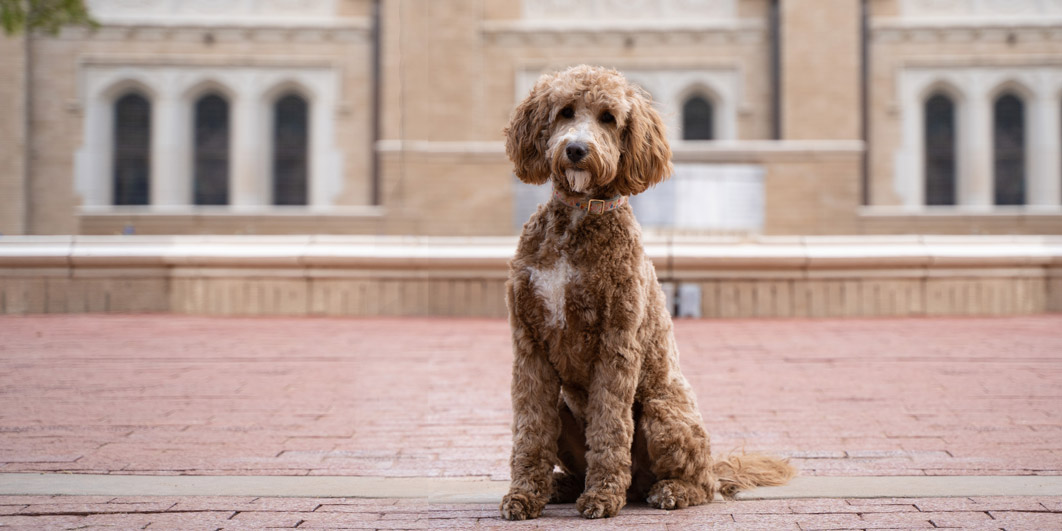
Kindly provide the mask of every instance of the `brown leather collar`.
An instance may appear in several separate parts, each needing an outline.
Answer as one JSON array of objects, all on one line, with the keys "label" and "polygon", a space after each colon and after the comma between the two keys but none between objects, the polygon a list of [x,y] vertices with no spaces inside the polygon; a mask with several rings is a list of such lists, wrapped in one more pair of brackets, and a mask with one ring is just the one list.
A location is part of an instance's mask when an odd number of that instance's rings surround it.
[{"label": "brown leather collar", "polygon": [[602,214],[620,208],[628,202],[627,196],[619,195],[607,200],[599,199],[587,199],[589,198],[574,199],[567,197],[561,190],[554,189],[553,198],[568,206],[582,210],[592,214]]}]

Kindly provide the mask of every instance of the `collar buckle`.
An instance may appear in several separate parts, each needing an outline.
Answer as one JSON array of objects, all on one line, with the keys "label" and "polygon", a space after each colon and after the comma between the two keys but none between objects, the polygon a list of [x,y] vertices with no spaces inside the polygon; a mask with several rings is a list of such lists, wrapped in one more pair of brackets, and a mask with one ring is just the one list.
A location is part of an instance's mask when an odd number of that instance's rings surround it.
[{"label": "collar buckle", "polygon": [[621,207],[628,202],[627,196],[618,195],[610,199],[572,199],[565,196],[565,194],[555,188],[553,194],[554,199],[565,205],[591,214],[600,215]]}]

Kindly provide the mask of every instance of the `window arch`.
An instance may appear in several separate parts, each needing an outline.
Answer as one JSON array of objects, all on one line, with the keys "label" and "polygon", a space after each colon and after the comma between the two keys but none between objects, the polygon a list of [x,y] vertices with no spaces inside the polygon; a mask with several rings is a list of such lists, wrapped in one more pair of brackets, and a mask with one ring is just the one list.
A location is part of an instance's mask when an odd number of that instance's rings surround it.
[{"label": "window arch", "polygon": [[1025,204],[1025,184],[1026,178],[1024,101],[1014,93],[1007,92],[996,98],[993,107],[994,195],[995,205],[1018,205]]},{"label": "window arch", "polygon": [[956,205],[956,126],[955,105],[951,98],[942,93],[938,92],[931,95],[926,101],[924,107],[924,149],[925,205]]},{"label": "window arch", "polygon": [[217,93],[209,93],[199,98],[195,103],[194,134],[194,205],[228,205],[229,191],[230,144],[229,137],[230,123],[229,103]]},{"label": "window arch", "polygon": [[308,192],[307,178],[308,174],[308,105],[306,100],[297,94],[287,93],[278,98],[274,104],[273,137],[273,162],[272,166],[273,184],[273,204],[278,205],[306,205]]},{"label": "window arch", "polygon": [[117,99],[114,106],[113,201],[114,205],[145,205],[149,204],[151,127],[151,102],[139,92],[129,92]]},{"label": "window arch", "polygon": [[714,131],[714,109],[710,100],[700,95],[695,94],[686,99],[682,108],[682,130],[683,140],[711,140],[715,138]]}]

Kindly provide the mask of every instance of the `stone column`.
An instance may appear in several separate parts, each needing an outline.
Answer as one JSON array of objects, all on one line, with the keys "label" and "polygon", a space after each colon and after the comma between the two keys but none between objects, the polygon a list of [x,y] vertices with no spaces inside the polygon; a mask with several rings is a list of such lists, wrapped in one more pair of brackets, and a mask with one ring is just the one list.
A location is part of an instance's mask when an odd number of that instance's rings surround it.
[{"label": "stone column", "polygon": [[83,206],[100,206],[113,204],[113,153],[114,125],[112,121],[113,109],[103,97],[96,95],[88,101],[83,114],[84,123],[83,144],[75,155],[75,189],[81,196]]},{"label": "stone column", "polygon": [[1029,104],[1026,114],[1029,122],[1027,129],[1027,151],[1028,167],[1026,189],[1026,203],[1030,205],[1050,205],[1057,206],[1062,204],[1062,157],[1058,154],[1062,144],[1060,136],[1060,102],[1049,94],[1042,94]]},{"label": "stone column", "polygon": [[902,122],[903,156],[895,162],[900,166],[899,171],[903,185],[902,198],[906,207],[920,208],[925,205],[925,158],[924,103],[914,94],[905,94],[902,107],[903,118]]},{"label": "stone column", "polygon": [[969,127],[957,130],[963,146],[960,156],[971,163],[962,166],[964,171],[958,175],[957,191],[959,205],[989,207],[994,204],[993,189],[994,158],[993,141],[992,102],[984,94],[971,94],[966,102]]},{"label": "stone column", "polygon": [[187,156],[190,148],[191,140],[187,133],[185,109],[179,97],[170,90],[163,89],[153,103],[151,135],[151,172],[149,189],[150,205],[157,206],[187,205],[191,203],[191,178]]},{"label": "stone column", "polygon": [[233,132],[231,148],[230,183],[230,204],[236,206],[267,205],[270,201],[265,184],[266,179],[262,172],[263,165],[259,163],[266,156],[267,148],[262,144],[261,123],[255,98],[248,93],[246,85],[237,93],[233,106]]}]

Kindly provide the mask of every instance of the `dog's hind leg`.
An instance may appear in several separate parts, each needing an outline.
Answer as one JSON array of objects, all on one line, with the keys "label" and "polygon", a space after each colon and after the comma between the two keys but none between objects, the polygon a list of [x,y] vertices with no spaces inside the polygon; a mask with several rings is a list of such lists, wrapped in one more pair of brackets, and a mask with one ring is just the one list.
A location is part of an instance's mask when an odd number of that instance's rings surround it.
[{"label": "dog's hind leg", "polygon": [[636,402],[633,408],[633,414],[635,425],[635,431],[631,449],[632,465],[632,481],[627,493],[627,502],[641,502],[646,500],[651,487],[656,483],[656,478],[651,469],[651,460],[649,456],[643,424],[641,420],[642,415],[640,403]]},{"label": "dog's hind leg", "polygon": [[574,503],[582,493],[585,487],[585,476],[581,476],[565,471],[555,471],[553,477],[553,489],[549,503]]},{"label": "dog's hind leg", "polygon": [[650,468],[658,480],[649,491],[647,502],[652,506],[663,509],[678,509],[711,501],[714,496],[717,481],[713,474],[708,433],[704,429],[695,402],[684,381],[672,381],[665,388],[653,390],[652,397],[647,397],[642,403],[642,418],[640,424],[644,431],[651,463]]},{"label": "dog's hind leg", "polygon": [[553,491],[549,503],[574,503],[582,493],[585,487],[586,466],[586,451],[585,424],[577,419],[564,401],[560,399],[558,408],[562,426],[558,444],[558,457],[561,463],[562,471],[555,471],[553,477]]}]

